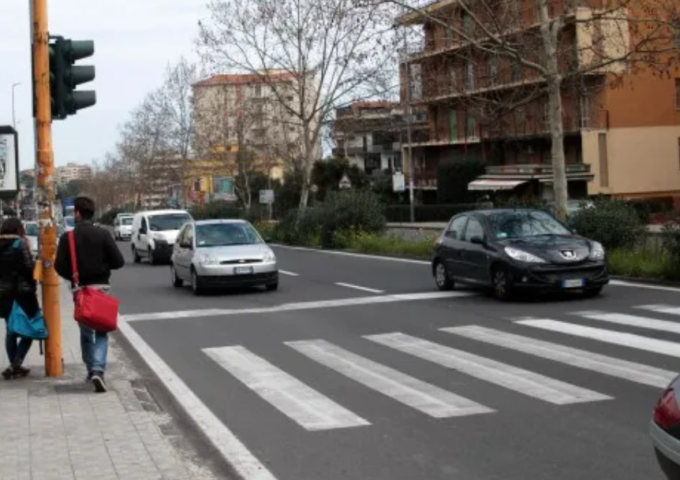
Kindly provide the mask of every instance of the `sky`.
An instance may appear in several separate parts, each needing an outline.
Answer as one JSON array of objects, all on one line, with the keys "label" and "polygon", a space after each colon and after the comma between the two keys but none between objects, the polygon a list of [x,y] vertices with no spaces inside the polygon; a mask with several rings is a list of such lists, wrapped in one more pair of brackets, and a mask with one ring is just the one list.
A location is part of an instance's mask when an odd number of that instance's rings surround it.
[{"label": "sky", "polygon": [[[182,56],[195,59],[193,42],[198,32],[197,22],[206,16],[205,0],[49,0],[49,30],[51,35],[60,35],[73,40],[93,40],[95,44],[95,55],[77,63],[96,66],[96,80],[78,87],[85,90],[96,90],[97,104],[61,121],[53,121],[53,146],[56,164],[77,163],[89,163],[104,156],[106,152],[113,151],[118,135],[118,127],[127,120],[129,112],[141,101],[145,94],[161,85],[167,65]],[[0,0],[0,125],[12,125],[12,85],[20,82],[14,89],[15,107],[21,169],[32,168],[35,160],[32,109],[32,90],[29,0]]]}]

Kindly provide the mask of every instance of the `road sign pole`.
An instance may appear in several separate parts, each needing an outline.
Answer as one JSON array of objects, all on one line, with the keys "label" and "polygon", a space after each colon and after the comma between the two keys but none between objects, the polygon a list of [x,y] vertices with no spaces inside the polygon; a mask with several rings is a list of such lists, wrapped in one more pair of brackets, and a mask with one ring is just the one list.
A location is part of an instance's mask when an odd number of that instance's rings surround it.
[{"label": "road sign pole", "polygon": [[31,22],[33,35],[32,42],[34,64],[33,71],[36,126],[36,151],[38,170],[38,216],[40,224],[40,277],[42,288],[42,304],[49,337],[45,343],[45,374],[50,377],[57,377],[63,374],[61,323],[59,297],[60,282],[53,265],[56,254],[56,225],[54,221],[52,209],[55,199],[54,159],[52,147],[49,44],[47,0],[31,0]]}]

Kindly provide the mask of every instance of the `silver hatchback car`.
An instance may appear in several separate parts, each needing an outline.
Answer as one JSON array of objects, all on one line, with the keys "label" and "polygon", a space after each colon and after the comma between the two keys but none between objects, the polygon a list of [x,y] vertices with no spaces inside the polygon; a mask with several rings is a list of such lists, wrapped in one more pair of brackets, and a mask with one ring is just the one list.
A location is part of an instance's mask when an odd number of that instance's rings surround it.
[{"label": "silver hatchback car", "polygon": [[242,220],[205,220],[186,223],[177,236],[171,259],[171,281],[176,288],[181,288],[185,282],[189,282],[195,294],[200,294],[207,288],[259,286],[265,286],[267,290],[272,291],[278,289],[278,270],[276,256],[250,222]]}]

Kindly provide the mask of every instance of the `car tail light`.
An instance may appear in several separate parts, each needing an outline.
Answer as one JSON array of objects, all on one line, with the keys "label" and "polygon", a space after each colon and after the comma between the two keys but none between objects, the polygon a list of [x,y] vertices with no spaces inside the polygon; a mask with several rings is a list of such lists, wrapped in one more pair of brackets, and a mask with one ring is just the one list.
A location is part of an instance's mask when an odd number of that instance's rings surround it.
[{"label": "car tail light", "polygon": [[661,428],[666,431],[670,430],[672,428],[680,425],[680,409],[678,406],[675,393],[673,389],[669,387],[662,395],[654,409],[653,418],[654,422]]}]

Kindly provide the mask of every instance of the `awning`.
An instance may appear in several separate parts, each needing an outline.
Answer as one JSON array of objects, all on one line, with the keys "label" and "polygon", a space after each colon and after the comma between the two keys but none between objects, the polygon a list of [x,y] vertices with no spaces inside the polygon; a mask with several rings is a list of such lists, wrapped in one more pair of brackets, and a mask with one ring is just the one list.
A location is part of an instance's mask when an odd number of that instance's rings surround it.
[{"label": "awning", "polygon": [[472,191],[505,190],[509,190],[513,189],[518,186],[527,182],[527,180],[501,180],[479,179],[481,180],[476,180],[468,184],[468,190]]}]

